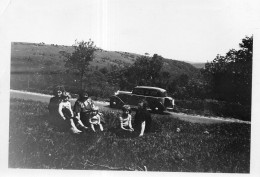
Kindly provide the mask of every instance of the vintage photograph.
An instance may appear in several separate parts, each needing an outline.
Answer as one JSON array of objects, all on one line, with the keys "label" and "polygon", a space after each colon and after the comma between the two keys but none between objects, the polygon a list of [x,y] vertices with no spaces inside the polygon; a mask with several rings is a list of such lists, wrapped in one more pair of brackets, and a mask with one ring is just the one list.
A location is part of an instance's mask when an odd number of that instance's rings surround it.
[{"label": "vintage photograph", "polygon": [[255,23],[255,7],[253,1],[239,0],[122,0],[54,0],[50,1],[36,0],[7,0],[2,15],[5,15],[7,33],[10,37],[10,83],[8,147],[8,169],[35,169],[117,171],[164,172],[178,172],[250,174],[251,164],[251,148],[252,86],[253,50]]}]

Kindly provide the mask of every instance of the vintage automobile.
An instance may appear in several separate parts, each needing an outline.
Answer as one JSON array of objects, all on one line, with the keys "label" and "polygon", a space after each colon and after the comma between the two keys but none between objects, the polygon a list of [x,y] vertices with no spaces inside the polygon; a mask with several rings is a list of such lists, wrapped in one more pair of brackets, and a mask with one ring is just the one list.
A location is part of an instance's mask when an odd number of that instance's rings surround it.
[{"label": "vintage automobile", "polygon": [[110,107],[115,108],[119,108],[123,106],[125,104],[127,104],[131,106],[131,108],[137,108],[137,106],[140,101],[145,99],[148,103],[149,109],[150,109],[155,112],[163,112],[167,110],[172,111],[174,107],[174,99],[170,97],[167,96],[167,91],[164,89],[156,87],[142,86],[137,86],[131,91],[133,92],[123,91],[117,91],[114,95],[110,97]]}]

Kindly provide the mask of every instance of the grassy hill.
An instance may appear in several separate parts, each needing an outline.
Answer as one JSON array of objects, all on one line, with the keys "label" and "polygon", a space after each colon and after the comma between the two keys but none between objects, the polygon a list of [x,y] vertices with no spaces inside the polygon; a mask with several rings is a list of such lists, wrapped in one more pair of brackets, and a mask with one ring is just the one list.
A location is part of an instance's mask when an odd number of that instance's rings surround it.
[{"label": "grassy hill", "polygon": [[[64,63],[65,59],[61,53],[63,51],[71,53],[74,51],[72,46],[55,45],[53,44],[49,45],[45,44],[27,43],[16,42],[12,43],[11,54],[11,73],[22,72],[30,72],[63,71],[64,69]],[[110,70],[114,66],[120,67],[134,63],[137,57],[142,55],[132,53],[115,51],[107,51],[100,49],[95,52],[95,58],[90,64],[92,68],[99,69],[106,67]],[[164,69],[172,74],[177,74],[184,73],[188,75],[191,75],[198,70],[190,64],[185,62],[169,59],[164,59]]]},{"label": "grassy hill", "polygon": [[[63,84],[66,82],[61,79],[61,73],[65,73],[66,69],[64,66],[66,58],[62,54],[62,52],[66,52],[73,53],[73,47],[60,45],[39,43],[33,43],[13,42],[11,48],[11,89],[17,89],[34,91],[49,92],[50,88],[54,83],[59,84]],[[103,68],[106,68],[109,72],[114,69],[112,68],[119,67],[130,65],[141,55],[132,53],[115,51],[107,51],[100,49],[95,52],[95,58],[90,64],[93,71],[98,71]],[[186,74],[190,77],[198,73],[198,69],[186,62],[169,59],[164,59],[163,70],[169,72],[172,78],[176,77],[182,74]]]},{"label": "grassy hill", "polygon": [[[64,69],[65,59],[60,52],[66,51],[65,52],[73,53],[73,46],[66,46],[50,45],[30,43],[12,43],[11,54],[11,73],[22,72],[36,72],[49,71],[47,70],[54,71],[63,71]],[[90,63],[92,67],[101,69],[99,68],[107,67],[110,69],[113,65],[120,66],[118,67],[125,65],[133,63],[138,55],[124,52],[110,52],[100,49],[95,54],[95,59]]]}]

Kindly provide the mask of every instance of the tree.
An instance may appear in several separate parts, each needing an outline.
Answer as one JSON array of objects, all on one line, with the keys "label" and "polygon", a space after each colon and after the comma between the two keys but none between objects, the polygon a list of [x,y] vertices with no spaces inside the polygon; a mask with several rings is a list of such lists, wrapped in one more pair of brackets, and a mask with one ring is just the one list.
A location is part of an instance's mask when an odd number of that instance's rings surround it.
[{"label": "tree", "polygon": [[89,68],[90,62],[93,61],[94,57],[94,53],[97,49],[93,41],[89,40],[88,42],[82,41],[81,42],[75,41],[75,44],[73,45],[74,49],[74,52],[71,54],[62,55],[67,58],[65,65],[65,67],[69,68],[72,72],[79,74],[80,78],[79,77],[80,88],[83,89],[83,84],[84,80],[86,77],[87,72]]},{"label": "tree", "polygon": [[160,84],[160,74],[163,64],[163,59],[160,55],[155,54],[151,57],[147,56],[148,55],[138,57],[134,63],[129,67],[127,67],[118,72],[119,81],[119,85],[121,89],[130,89],[135,86],[138,85],[144,85],[155,86],[159,84]]},{"label": "tree", "polygon": [[239,45],[240,49],[238,50],[231,49],[225,56],[218,55],[211,63],[207,63],[202,71],[204,75],[212,89],[211,92],[211,96],[216,99],[250,105],[251,103],[252,76],[252,64],[253,42],[253,36],[251,37],[245,37]]}]

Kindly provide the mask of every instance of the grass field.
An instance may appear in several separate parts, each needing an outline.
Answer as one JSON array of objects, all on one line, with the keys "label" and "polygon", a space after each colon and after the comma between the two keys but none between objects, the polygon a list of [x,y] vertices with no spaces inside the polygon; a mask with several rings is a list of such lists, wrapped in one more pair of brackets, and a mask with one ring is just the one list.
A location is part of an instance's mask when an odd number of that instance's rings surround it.
[{"label": "grass field", "polygon": [[50,169],[113,170],[137,170],[160,171],[183,172],[208,172],[231,173],[250,173],[250,125],[246,124],[227,123],[219,124],[197,124],[185,122],[173,118],[166,115],[160,118],[156,115],[152,115],[153,122],[151,132],[146,134],[142,137],[137,137],[137,133],[126,135],[116,131],[116,127],[118,127],[118,114],[111,111],[103,112],[105,118],[106,124],[104,125],[105,131],[96,133],[86,132],[79,135],[74,135],[66,131],[63,131],[48,122],[47,104],[45,103],[15,99],[11,99],[10,104],[9,161],[9,168]]}]

